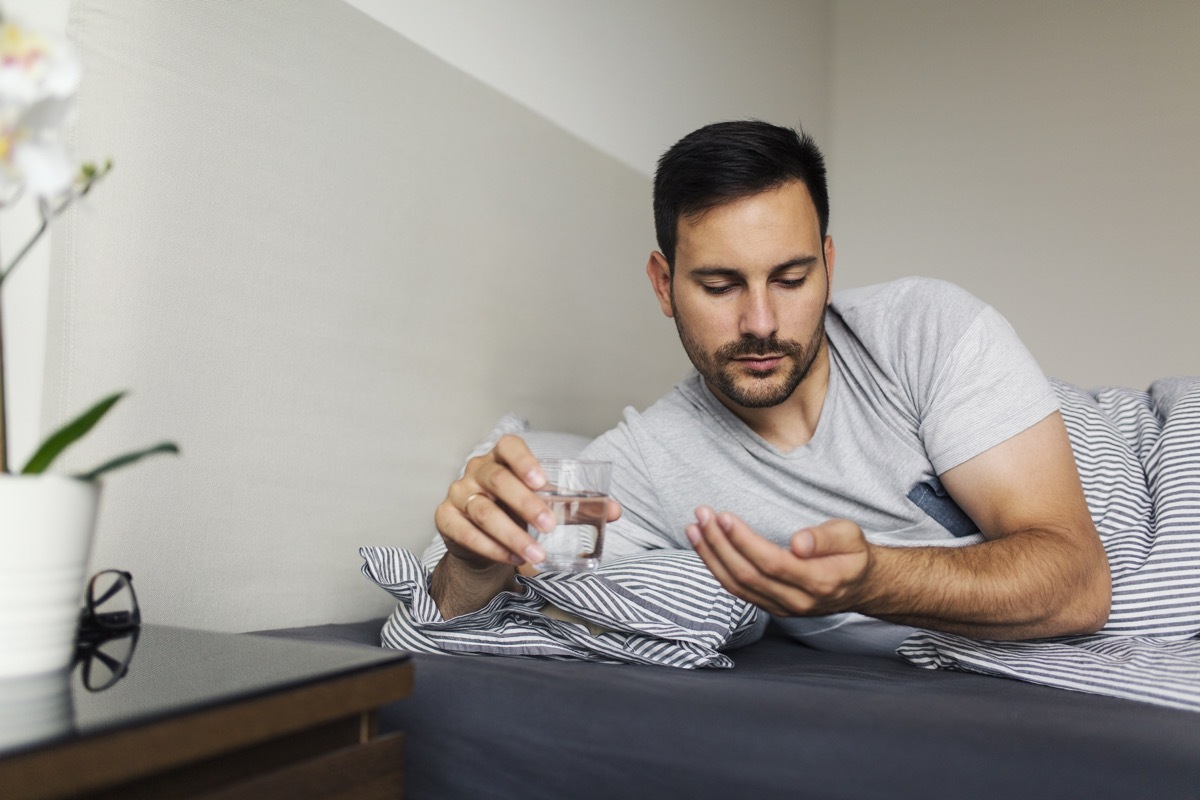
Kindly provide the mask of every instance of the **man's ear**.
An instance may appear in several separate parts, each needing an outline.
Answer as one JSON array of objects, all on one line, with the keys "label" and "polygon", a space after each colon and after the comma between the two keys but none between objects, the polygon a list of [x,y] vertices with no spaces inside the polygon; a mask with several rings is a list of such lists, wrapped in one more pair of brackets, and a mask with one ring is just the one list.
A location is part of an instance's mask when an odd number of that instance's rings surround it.
[{"label": "man's ear", "polygon": [[827,235],[825,238],[823,247],[825,266],[827,281],[827,293],[826,306],[831,302],[832,287],[836,253],[832,237]]},{"label": "man's ear", "polygon": [[673,317],[673,312],[671,300],[671,270],[662,252],[654,251],[650,255],[646,268],[646,271],[665,317]]}]

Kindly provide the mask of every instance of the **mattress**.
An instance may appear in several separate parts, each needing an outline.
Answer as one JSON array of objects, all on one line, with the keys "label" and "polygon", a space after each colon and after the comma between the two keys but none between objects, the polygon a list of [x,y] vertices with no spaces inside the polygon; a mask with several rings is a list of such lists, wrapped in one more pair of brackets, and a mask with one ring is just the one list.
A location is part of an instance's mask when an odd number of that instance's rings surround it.
[{"label": "mattress", "polygon": [[[423,798],[871,798],[950,796],[977,798],[1200,798],[1200,713],[1069,691],[988,676],[919,668],[894,659],[820,652],[771,630],[761,641],[732,652],[733,669],[678,670],[671,667],[416,654],[414,694],[381,710],[380,729],[406,732],[406,798]],[[270,631],[270,635],[377,646],[384,619],[359,623]]]}]

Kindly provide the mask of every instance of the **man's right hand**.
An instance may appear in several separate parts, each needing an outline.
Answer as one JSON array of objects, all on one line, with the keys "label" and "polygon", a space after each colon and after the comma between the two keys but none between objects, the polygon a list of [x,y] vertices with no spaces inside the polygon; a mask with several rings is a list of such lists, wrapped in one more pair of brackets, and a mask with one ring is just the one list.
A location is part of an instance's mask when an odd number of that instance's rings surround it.
[{"label": "man's right hand", "polygon": [[462,477],[451,484],[446,497],[436,510],[435,523],[451,555],[477,570],[495,564],[518,565],[525,563],[539,563],[545,556],[542,549],[527,531],[527,525],[533,525],[540,531],[553,530],[554,522],[548,504],[535,493],[547,483],[538,463],[522,439],[508,435],[501,438],[489,453],[469,460]]},{"label": "man's right hand", "polygon": [[[555,523],[548,504],[535,492],[547,484],[536,458],[522,439],[506,434],[487,455],[470,459],[461,478],[452,483],[446,497],[435,512],[435,524],[447,547],[447,555],[437,564],[430,582],[430,591],[444,618],[448,619],[480,609],[501,591],[513,588],[512,579],[518,565],[539,563],[546,557],[543,549],[527,531],[528,524],[543,532],[553,530]],[[608,522],[619,518],[621,510],[619,503],[608,500]]]}]

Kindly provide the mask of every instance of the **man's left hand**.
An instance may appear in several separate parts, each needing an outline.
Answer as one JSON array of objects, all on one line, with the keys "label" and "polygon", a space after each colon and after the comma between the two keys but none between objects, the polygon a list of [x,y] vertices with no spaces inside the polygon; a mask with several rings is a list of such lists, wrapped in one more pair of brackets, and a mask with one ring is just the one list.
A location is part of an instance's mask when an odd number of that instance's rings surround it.
[{"label": "man's left hand", "polygon": [[731,593],[777,616],[815,616],[851,610],[864,602],[873,560],[871,547],[859,526],[848,520],[830,520],[819,525],[797,531],[786,548],[775,544],[755,532],[741,519],[729,512],[716,513],[706,505],[696,509],[697,523],[687,526],[686,532],[696,551],[722,585]]}]

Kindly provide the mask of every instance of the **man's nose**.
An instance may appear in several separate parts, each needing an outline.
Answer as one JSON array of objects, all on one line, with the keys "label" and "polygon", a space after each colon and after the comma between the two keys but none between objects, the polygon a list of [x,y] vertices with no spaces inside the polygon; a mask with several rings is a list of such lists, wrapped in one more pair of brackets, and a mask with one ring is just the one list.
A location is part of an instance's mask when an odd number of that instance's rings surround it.
[{"label": "man's nose", "polygon": [[746,293],[746,304],[742,312],[741,318],[740,333],[762,339],[768,338],[777,332],[777,316],[769,292],[764,289],[752,289]]}]

